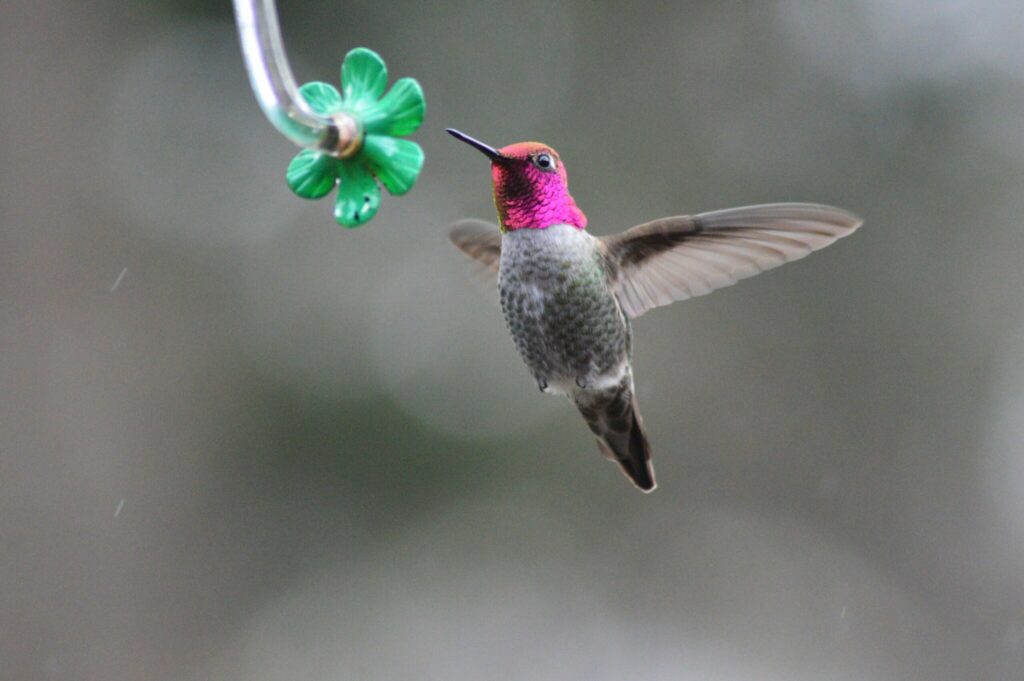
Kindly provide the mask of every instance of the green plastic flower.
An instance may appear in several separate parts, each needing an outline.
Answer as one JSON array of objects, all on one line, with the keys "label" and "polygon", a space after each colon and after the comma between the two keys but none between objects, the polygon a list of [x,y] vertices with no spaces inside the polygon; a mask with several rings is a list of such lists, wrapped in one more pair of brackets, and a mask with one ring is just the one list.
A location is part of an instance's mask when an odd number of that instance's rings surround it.
[{"label": "green plastic flower", "polygon": [[415,131],[423,121],[425,105],[422,89],[413,78],[401,78],[386,95],[387,73],[385,64],[375,52],[365,48],[355,48],[346,55],[341,71],[342,93],[328,83],[309,82],[300,88],[300,93],[316,113],[330,117],[346,114],[357,126],[356,145],[344,159],[313,150],[302,150],[291,162],[286,173],[287,183],[298,196],[309,199],[320,199],[338,187],[334,213],[339,225],[357,227],[372,219],[381,204],[380,182],[392,195],[402,195],[413,187],[422,167],[424,156],[421,148],[414,142],[398,138]]}]

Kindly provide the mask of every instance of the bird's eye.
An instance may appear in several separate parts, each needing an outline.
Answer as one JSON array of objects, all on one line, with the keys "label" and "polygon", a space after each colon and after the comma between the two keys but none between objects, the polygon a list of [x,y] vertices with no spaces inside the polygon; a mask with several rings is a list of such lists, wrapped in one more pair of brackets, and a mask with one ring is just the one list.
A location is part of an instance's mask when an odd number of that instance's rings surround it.
[{"label": "bird's eye", "polygon": [[534,158],[534,162],[537,167],[543,170],[549,171],[554,169],[556,165],[555,159],[549,153],[541,153]]}]

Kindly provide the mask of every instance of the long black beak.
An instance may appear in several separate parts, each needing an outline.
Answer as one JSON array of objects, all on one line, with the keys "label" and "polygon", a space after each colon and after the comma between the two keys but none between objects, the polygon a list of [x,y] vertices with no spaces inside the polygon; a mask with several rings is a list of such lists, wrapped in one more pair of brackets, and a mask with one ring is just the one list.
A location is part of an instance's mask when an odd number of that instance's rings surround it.
[{"label": "long black beak", "polygon": [[449,128],[445,130],[454,137],[476,148],[484,154],[494,162],[499,162],[506,159],[499,151],[488,145],[455,129]]}]

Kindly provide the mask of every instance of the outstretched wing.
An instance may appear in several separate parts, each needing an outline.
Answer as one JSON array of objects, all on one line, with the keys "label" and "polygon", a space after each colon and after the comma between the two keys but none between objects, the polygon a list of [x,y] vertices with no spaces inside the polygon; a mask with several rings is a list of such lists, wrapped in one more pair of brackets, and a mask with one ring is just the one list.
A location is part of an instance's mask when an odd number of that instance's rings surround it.
[{"label": "outstretched wing", "polygon": [[862,223],[860,218],[844,210],[824,205],[800,203],[782,203],[735,208],[688,216],[668,217],[639,225],[619,234],[601,239],[605,253],[611,265],[613,287],[627,315],[635,319],[652,308],[704,294],[809,254],[856,230]]},{"label": "outstretched wing", "polygon": [[465,254],[475,261],[485,277],[496,277],[498,272],[501,250],[501,233],[496,225],[481,220],[467,219],[456,223],[452,228],[449,234],[450,241]]}]

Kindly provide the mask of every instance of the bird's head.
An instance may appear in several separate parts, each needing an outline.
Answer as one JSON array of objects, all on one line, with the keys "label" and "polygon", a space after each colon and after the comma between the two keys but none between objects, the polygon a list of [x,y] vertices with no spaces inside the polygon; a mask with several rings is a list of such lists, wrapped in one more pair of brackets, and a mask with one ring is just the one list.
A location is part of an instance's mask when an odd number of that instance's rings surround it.
[{"label": "bird's head", "polygon": [[480,151],[490,159],[495,203],[502,231],[512,231],[520,229],[543,229],[558,224],[568,224],[584,230],[588,222],[569,192],[565,168],[554,149],[538,142],[521,142],[496,149],[456,130],[448,129],[450,134]]}]

